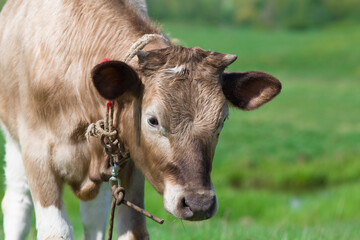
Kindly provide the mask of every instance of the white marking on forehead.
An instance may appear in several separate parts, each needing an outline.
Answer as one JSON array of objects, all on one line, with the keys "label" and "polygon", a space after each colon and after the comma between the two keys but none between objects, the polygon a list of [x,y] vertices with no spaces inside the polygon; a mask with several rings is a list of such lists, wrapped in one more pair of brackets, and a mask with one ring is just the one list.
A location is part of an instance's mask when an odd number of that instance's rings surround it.
[{"label": "white marking on forehead", "polygon": [[183,65],[179,65],[181,66],[177,66],[172,68],[168,68],[167,71],[169,73],[175,74],[179,74],[183,75],[186,71],[185,66]]}]

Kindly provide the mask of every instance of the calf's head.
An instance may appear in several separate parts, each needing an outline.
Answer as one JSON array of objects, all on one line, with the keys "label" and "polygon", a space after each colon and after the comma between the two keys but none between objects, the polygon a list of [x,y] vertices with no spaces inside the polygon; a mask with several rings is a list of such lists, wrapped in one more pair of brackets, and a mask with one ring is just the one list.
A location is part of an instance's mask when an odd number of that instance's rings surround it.
[{"label": "calf's head", "polygon": [[232,55],[206,51],[197,47],[189,48],[178,46],[172,46],[168,48],[146,52],[142,51],[137,52],[138,60],[138,66],[133,68],[123,62],[117,61],[111,61],[100,64],[94,68],[92,75],[95,86],[101,95],[107,99],[117,99],[119,105],[123,106],[118,124],[125,142],[130,151],[131,158],[156,190],[163,196],[165,209],[176,217],[188,220],[200,220],[212,217],[217,212],[217,200],[210,177],[212,162],[219,135],[228,116],[228,102],[239,109],[248,110],[255,109],[269,101],[281,91],[281,83],[271,75],[259,71],[245,72],[224,72],[225,68],[236,60],[236,56]]}]

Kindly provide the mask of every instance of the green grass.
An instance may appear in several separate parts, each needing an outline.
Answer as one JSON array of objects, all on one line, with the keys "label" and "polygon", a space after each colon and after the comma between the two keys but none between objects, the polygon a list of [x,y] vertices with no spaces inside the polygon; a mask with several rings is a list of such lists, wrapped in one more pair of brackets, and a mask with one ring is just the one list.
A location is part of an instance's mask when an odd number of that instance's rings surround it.
[{"label": "green grass", "polygon": [[[360,68],[360,31],[354,31],[360,27],[333,28],[321,31],[294,32],[288,31],[260,31],[230,27],[219,28],[210,26],[166,23],[163,28],[187,47],[196,46],[215,51],[237,54],[239,58],[229,69],[235,71],[264,70],[278,77],[283,83],[282,93],[274,100],[260,109],[252,112],[241,112],[233,109],[221,135],[214,161],[212,176],[219,200],[220,209],[216,217],[210,220],[198,223],[190,223],[173,218],[163,210],[161,197],[147,184],[146,189],[146,206],[150,212],[166,219],[165,224],[161,226],[148,221],[150,234],[153,239],[332,239],[360,239],[360,121],[360,97],[359,90]],[[64,199],[67,206],[69,217],[74,227],[75,239],[81,239],[83,234],[79,214],[79,204],[67,187]],[[3,171],[1,169],[0,196],[4,193]],[[3,239],[2,226],[2,217],[0,213],[0,239]],[[33,226],[29,239],[35,239],[36,234]]]},{"label": "green grass", "polygon": [[169,32],[171,37],[178,38],[182,41],[183,45],[190,47],[197,45],[208,50],[237,54],[239,59],[229,68],[235,70],[259,69],[274,73],[278,76],[301,80],[317,80],[334,81],[350,79],[356,77],[360,77],[360,67],[358,63],[360,59],[360,47],[358,43],[360,36],[359,26],[349,26],[319,31],[255,31],[251,29],[246,29],[238,27],[223,27],[221,28],[209,26],[193,24],[172,23],[165,25],[165,29]]}]

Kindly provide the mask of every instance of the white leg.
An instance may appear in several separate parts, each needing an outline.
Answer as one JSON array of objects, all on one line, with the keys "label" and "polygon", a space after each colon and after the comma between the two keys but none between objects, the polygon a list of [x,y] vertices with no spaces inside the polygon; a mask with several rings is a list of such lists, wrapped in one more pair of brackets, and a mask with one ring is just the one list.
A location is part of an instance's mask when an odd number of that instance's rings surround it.
[{"label": "white leg", "polygon": [[36,223],[37,231],[38,229],[37,239],[64,239],[68,240],[72,239],[72,228],[66,214],[65,206],[62,206],[60,210],[58,207],[52,205],[47,207],[43,207],[38,201],[35,205]]},{"label": "white leg", "polygon": [[4,216],[4,225],[5,239],[24,239],[30,230],[33,206],[28,184],[26,177],[23,163],[19,146],[10,136],[5,130],[4,133],[6,142],[5,147],[5,160],[6,164],[5,169],[6,189],[4,197],[2,201],[2,209]]},{"label": "white leg", "polygon": [[52,170],[49,159],[50,159],[48,145],[44,143],[44,140],[36,134],[30,134],[23,130],[22,134],[26,135],[21,143],[23,160],[30,190],[35,208],[36,223],[37,231],[37,239],[41,240],[46,239],[73,239],[72,227],[66,215],[66,211],[62,199],[63,180]]},{"label": "white leg", "polygon": [[[143,239],[148,239],[148,230],[147,232],[145,217],[141,214],[123,205],[121,205],[116,207],[116,219],[115,219],[117,230],[118,236],[118,240]],[[129,169],[123,169],[131,176],[125,177],[122,181],[122,185],[126,191],[125,195],[125,199],[141,207],[144,207],[144,178],[140,171],[133,166],[129,166],[128,165]]]},{"label": "white leg", "polygon": [[110,187],[108,183],[103,183],[101,187],[98,196],[94,200],[90,201],[81,201],[80,204],[81,216],[84,229],[85,237],[86,240],[101,240],[105,238],[105,231],[107,222],[108,214],[111,202],[111,191]]}]

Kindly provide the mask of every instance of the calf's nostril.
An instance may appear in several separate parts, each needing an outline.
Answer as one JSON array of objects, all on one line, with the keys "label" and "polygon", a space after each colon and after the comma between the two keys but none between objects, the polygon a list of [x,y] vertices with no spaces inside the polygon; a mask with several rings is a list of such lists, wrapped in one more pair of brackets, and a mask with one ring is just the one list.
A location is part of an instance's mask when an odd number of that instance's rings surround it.
[{"label": "calf's nostril", "polygon": [[186,200],[184,196],[179,203],[179,209],[182,213],[184,219],[187,219],[193,217],[194,214],[192,210],[188,204],[187,205]]},{"label": "calf's nostril", "polygon": [[186,201],[185,196],[183,199],[182,197],[181,204],[182,208],[189,207],[186,203]]},{"label": "calf's nostril", "polygon": [[212,217],[216,213],[217,207],[217,201],[215,193],[212,191],[188,191],[183,195],[178,197],[173,203],[176,204],[176,216],[182,219],[193,221],[197,221],[207,219]]}]

